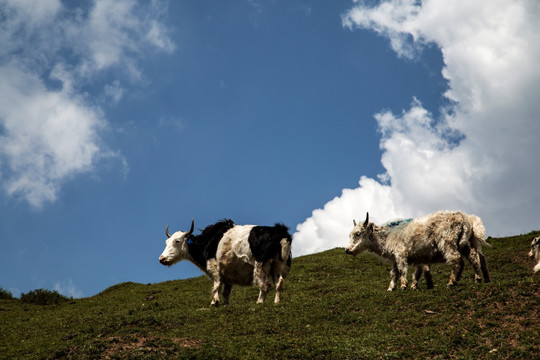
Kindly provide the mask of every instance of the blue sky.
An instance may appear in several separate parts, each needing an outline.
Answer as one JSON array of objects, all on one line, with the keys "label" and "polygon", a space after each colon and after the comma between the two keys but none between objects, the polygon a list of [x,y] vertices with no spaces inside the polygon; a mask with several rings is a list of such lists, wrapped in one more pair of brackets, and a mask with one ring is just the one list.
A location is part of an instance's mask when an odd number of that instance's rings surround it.
[{"label": "blue sky", "polygon": [[[480,214],[491,236],[538,229],[539,198],[534,179],[540,169],[538,157],[532,156],[539,133],[538,81],[538,45],[531,46],[540,12],[534,1],[501,1],[494,5],[473,2],[404,1],[374,2],[332,1],[105,1],[0,1],[0,7],[0,124],[0,286],[17,294],[38,288],[53,289],[74,297],[91,296],[121,281],[151,283],[200,275],[200,271],[186,261],[167,269],[156,261],[164,247],[166,224],[173,230],[187,229],[192,217],[198,229],[225,217],[241,224],[285,223],[295,235],[293,253],[299,255],[346,245],[352,217],[361,218],[368,210],[376,221],[420,215],[434,210],[456,208]],[[491,21],[477,21],[480,14]]]}]

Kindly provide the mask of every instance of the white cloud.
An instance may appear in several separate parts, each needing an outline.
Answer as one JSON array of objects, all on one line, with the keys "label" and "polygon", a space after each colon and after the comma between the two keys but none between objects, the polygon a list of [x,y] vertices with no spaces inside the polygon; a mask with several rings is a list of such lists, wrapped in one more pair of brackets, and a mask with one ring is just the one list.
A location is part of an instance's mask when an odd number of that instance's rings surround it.
[{"label": "white cloud", "polygon": [[138,63],[150,47],[169,52],[175,48],[161,19],[165,12],[163,3],[158,1],[151,2],[96,0],[91,3],[87,12],[77,8],[69,8],[57,0],[0,0],[0,88],[0,177],[2,188],[7,195],[23,198],[34,207],[39,208],[47,202],[55,201],[63,183],[79,174],[94,170],[101,159],[114,158],[127,166],[120,153],[111,151],[101,140],[101,134],[109,126],[99,102],[109,96],[116,104],[126,92],[117,79],[102,87],[103,94],[89,94],[81,90],[83,86],[92,85],[106,70],[108,75],[120,72],[132,82],[142,78]]},{"label": "white cloud", "polygon": [[63,281],[59,281],[55,283],[53,290],[54,290],[63,295],[74,298],[80,298],[84,297],[82,291],[75,286],[71,278],[68,279]]},{"label": "white cloud", "polygon": [[9,169],[7,178],[3,185],[8,194],[22,196],[35,207],[41,206],[44,201],[54,201],[60,185],[66,178],[89,169],[100,150],[98,132],[104,123],[99,111],[89,107],[78,97],[65,91],[48,91],[36,75],[23,72],[15,66],[0,66],[0,76],[3,80],[0,85],[0,115],[4,131],[0,138],[0,152],[6,163],[4,167]]},{"label": "white cloud", "polygon": [[[410,108],[397,115],[385,110],[375,115],[381,134],[382,163],[386,170],[380,177],[384,183],[362,177],[359,189],[344,190],[342,196],[331,201],[298,226],[295,240],[300,239],[296,252],[305,253],[314,248],[319,250],[347,244],[347,232],[352,228],[351,216],[360,217],[367,210],[376,221],[382,222],[398,216],[416,216],[439,209],[460,209],[478,214],[483,218],[488,234],[497,235],[525,232],[537,227],[540,214],[540,194],[537,190],[537,180],[540,175],[540,159],[537,155],[540,136],[540,103],[537,98],[540,91],[540,45],[536,35],[540,21],[540,3],[534,0],[460,1],[437,1],[391,0],[370,8],[359,2],[342,17],[345,28],[372,30],[387,38],[398,55],[410,58],[419,55],[424,44],[436,44],[442,51],[444,62],[442,73],[450,86],[446,96],[453,104],[443,109],[441,118],[435,118],[414,98]],[[303,245],[309,235],[311,246]]]}]

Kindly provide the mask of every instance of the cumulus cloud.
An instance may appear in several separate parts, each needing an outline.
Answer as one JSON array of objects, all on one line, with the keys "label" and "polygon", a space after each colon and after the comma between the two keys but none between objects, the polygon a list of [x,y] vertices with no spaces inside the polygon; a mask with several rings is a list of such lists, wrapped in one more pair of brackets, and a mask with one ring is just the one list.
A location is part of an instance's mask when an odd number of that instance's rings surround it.
[{"label": "cumulus cloud", "polygon": [[3,133],[0,137],[0,152],[9,164],[9,170],[3,186],[9,195],[21,195],[31,204],[38,207],[45,201],[54,201],[56,197],[61,180],[89,169],[100,150],[98,133],[103,124],[103,119],[99,111],[88,106],[78,97],[68,91],[48,91],[36,75],[24,72],[12,65],[0,66],[0,95],[0,119],[2,119]]},{"label": "cumulus cloud", "polygon": [[161,1],[139,3],[133,0],[93,0],[87,9],[71,7],[58,0],[0,0],[0,89],[0,178],[3,191],[8,195],[22,198],[37,209],[45,203],[55,201],[63,183],[79,174],[92,171],[100,159],[115,157],[122,163],[126,163],[117,152],[111,151],[101,139],[101,134],[108,128],[108,121],[100,106],[102,99],[109,98],[116,104],[126,91],[117,78],[101,86],[103,94],[89,94],[82,89],[86,86],[95,86],[99,75],[121,73],[127,81],[136,82],[142,77],[138,64],[148,47],[168,52],[174,51],[174,45],[162,20],[166,9]]},{"label": "cumulus cloud", "polygon": [[438,209],[460,209],[480,215],[484,221],[488,234],[499,235],[530,231],[537,226],[540,198],[536,180],[540,174],[540,160],[536,154],[540,137],[540,104],[537,100],[540,89],[540,46],[536,34],[540,20],[540,3],[534,0],[460,1],[438,1],[390,0],[371,7],[359,1],[343,17],[343,26],[351,30],[371,30],[387,38],[398,56],[412,58],[420,56],[423,45],[434,44],[440,48],[444,62],[442,73],[450,88],[444,95],[450,104],[440,108],[442,115],[436,118],[422,106],[421,99],[411,99],[411,107],[398,115],[384,110],[374,115],[380,132],[381,161],[386,171],[375,180],[362,177],[358,188],[344,190],[341,196],[332,200],[299,225],[295,234],[296,252],[301,254],[347,244],[353,217],[363,217],[367,210],[377,223],[399,217],[418,216]]}]

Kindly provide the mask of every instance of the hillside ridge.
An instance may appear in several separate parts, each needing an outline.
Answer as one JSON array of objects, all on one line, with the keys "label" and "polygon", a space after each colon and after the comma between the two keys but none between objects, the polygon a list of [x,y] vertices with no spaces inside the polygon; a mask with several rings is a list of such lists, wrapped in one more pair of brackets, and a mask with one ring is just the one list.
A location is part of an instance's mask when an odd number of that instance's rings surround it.
[{"label": "hillside ridge", "polygon": [[205,276],[152,284],[127,282],[114,285],[94,296],[75,300],[59,305],[42,306],[22,303],[15,300],[0,300],[0,359],[22,358],[29,359],[161,359],[165,357],[180,358],[263,359],[280,357],[294,359],[382,358],[387,359],[416,358],[444,359],[449,358],[481,358],[496,359],[533,358],[540,351],[537,326],[540,316],[540,276],[532,274],[533,260],[527,257],[531,238],[540,231],[523,235],[488,239],[492,246],[484,249],[492,276],[492,283],[474,284],[472,267],[467,264],[460,284],[451,290],[445,287],[450,269],[444,263],[432,267],[435,289],[427,290],[423,281],[418,291],[386,291],[390,266],[373,255],[365,254],[355,258],[348,256],[339,248],[293,259],[291,272],[286,282],[281,304],[266,303],[256,306],[258,291],[256,287],[234,288],[229,306],[209,308],[211,283]]}]

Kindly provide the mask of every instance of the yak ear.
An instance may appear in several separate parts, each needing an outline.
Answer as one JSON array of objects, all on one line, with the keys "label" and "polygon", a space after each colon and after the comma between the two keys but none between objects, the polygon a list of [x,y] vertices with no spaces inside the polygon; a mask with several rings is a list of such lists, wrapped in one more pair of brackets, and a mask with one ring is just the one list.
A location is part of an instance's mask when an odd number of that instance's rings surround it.
[{"label": "yak ear", "polygon": [[353,223],[356,228],[357,224],[355,220],[353,218]]},{"label": "yak ear", "polygon": [[372,223],[370,223],[368,228],[369,232],[369,234],[372,234],[374,231],[374,224]]},{"label": "yak ear", "polygon": [[367,212],[366,215],[366,219],[363,225],[365,226],[363,227],[367,227],[367,226],[369,223],[369,212]]}]

